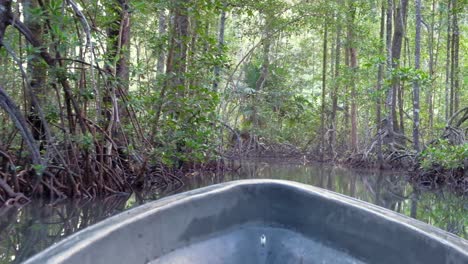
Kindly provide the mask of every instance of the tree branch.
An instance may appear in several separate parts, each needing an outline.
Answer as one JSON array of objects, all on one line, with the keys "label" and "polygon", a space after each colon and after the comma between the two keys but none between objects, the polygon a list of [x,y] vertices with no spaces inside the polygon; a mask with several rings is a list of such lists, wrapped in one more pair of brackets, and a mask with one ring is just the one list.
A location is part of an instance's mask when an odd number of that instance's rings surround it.
[{"label": "tree branch", "polygon": [[0,86],[0,107],[4,109],[9,115],[11,119],[20,132],[28,147],[34,164],[42,164],[42,161],[39,149],[30,130],[29,129],[26,121],[19,109],[13,101],[7,94],[4,90],[2,86]]}]

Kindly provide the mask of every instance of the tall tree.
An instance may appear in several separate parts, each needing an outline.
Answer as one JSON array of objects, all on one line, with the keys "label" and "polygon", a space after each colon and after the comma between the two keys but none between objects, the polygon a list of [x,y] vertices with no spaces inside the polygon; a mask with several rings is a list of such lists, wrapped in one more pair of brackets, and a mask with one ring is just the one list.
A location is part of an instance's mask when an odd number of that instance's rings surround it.
[{"label": "tall tree", "polygon": [[10,24],[10,17],[12,16],[11,11],[11,0],[0,0],[0,47],[3,47],[3,42],[6,29]]},{"label": "tall tree", "polygon": [[447,7],[447,30],[446,35],[447,33],[446,48],[446,61],[445,70],[446,68],[445,75],[445,120],[447,123],[452,114],[450,113],[452,112],[451,107],[450,93],[451,87],[450,81],[451,71],[451,43],[452,39],[451,34],[451,12],[452,0],[448,0]]},{"label": "tall tree", "polygon": [[[158,37],[163,40],[166,36],[167,26],[167,19],[166,10],[162,8],[159,12],[158,19]],[[160,75],[164,74],[165,62],[165,53],[164,46],[160,47],[157,64],[157,74]]]},{"label": "tall tree", "polygon": [[452,22],[453,22],[452,45],[452,68],[451,72],[452,76],[452,87],[451,89],[453,109],[451,113],[453,114],[459,111],[459,104],[460,96],[459,98],[460,81],[459,70],[460,72],[459,65],[459,56],[460,36],[458,21],[458,13],[459,11],[458,0],[452,0],[452,9],[453,17]]},{"label": "tall tree", "polygon": [[351,74],[350,83],[351,81],[351,148],[352,152],[358,151],[358,136],[357,101],[356,75],[358,70],[357,51],[357,43],[355,37],[354,27],[356,12],[356,7],[354,1],[350,1],[348,28],[347,36],[348,40],[348,50]]},{"label": "tall tree", "polygon": [[434,119],[434,105],[433,107],[434,101],[434,78],[435,71],[434,62],[435,58],[434,53],[434,46],[437,45],[435,42],[436,8],[436,0],[432,0],[430,21],[428,39],[428,44],[429,62],[428,69],[429,67],[430,85],[426,92],[426,103],[428,107],[428,127],[431,134],[433,129]]},{"label": "tall tree", "polygon": [[171,32],[170,55],[169,53],[170,61],[169,59],[166,66],[167,72],[171,77],[169,79],[169,86],[177,96],[184,97],[186,90],[186,79],[188,52],[190,39],[189,32],[190,23],[189,20],[189,9],[187,1],[174,1],[172,11],[173,19]]},{"label": "tall tree", "polygon": [[129,85],[129,78],[130,74],[129,65],[130,55],[131,25],[131,21],[130,0],[116,0],[119,6],[118,10],[119,14],[118,27],[118,32],[111,30],[111,38],[116,38],[117,42],[113,44],[117,47],[116,54],[118,59],[116,66],[116,76],[121,85],[120,88],[123,90],[118,92],[118,94],[124,93],[128,93]]},{"label": "tall tree", "polygon": [[[159,101],[157,107],[154,124],[154,130],[157,130],[163,111],[163,106],[167,97],[169,96],[173,98],[183,98],[186,90],[186,84],[187,54],[189,47],[189,25],[188,3],[184,1],[179,0],[171,3],[169,17],[171,18],[169,22],[169,42],[166,63],[166,77],[161,89],[160,88]],[[176,105],[172,112],[172,116],[177,118],[178,114],[178,109]]]},{"label": "tall tree", "polygon": [[107,112],[107,129],[116,135],[120,134],[119,129],[121,129],[121,119],[127,119],[128,115],[127,105],[124,101],[129,89],[129,81],[130,71],[129,67],[130,51],[130,40],[131,28],[130,19],[131,15],[129,3],[129,0],[112,0],[109,4],[109,11],[113,18],[107,30],[108,41],[107,50],[109,61],[107,69],[115,78],[114,82],[108,83],[108,90],[105,98],[106,104],[113,106]]},{"label": "tall tree", "polygon": [[[387,0],[386,15],[386,42],[387,64],[387,78],[391,78],[392,70],[392,31],[393,25],[392,27],[393,13],[393,0]],[[387,114],[386,128],[390,142],[394,142],[395,138],[394,131],[394,121],[395,123],[393,112],[394,112],[393,108],[394,104],[393,105],[394,97],[396,96],[393,92],[393,87],[389,87],[387,94],[386,102]]]},{"label": "tall tree", "polygon": [[[383,163],[382,142],[383,144],[382,135],[382,122],[381,111],[382,105],[381,98],[381,91],[383,87],[384,70],[384,66],[381,61],[378,66],[378,73],[376,91],[377,96],[376,97],[376,114],[377,136],[377,152],[378,164],[379,168],[382,168]],[[381,9],[380,30],[380,34],[379,53],[384,55],[384,50],[385,42],[384,44],[385,24],[385,7],[383,3]]]},{"label": "tall tree", "polygon": [[407,4],[408,6],[408,0],[401,0],[399,4],[394,4],[395,14],[394,27],[392,45],[392,51],[391,55],[392,61],[392,72],[394,72],[392,79],[392,95],[391,108],[393,124],[393,130],[396,132],[400,132],[400,128],[398,125],[396,109],[397,95],[401,87],[400,86],[399,79],[395,73],[397,72],[400,65],[401,51],[401,47],[403,42],[404,26],[404,22],[406,14]]},{"label": "tall tree", "polygon": [[[219,52],[218,51],[218,56],[221,56],[224,48],[225,42],[225,29],[227,16],[226,15],[226,10],[222,9],[219,22],[218,44],[218,48]],[[214,69],[214,77],[215,79],[213,83],[213,90],[216,91],[218,90],[219,80],[220,75],[221,71],[221,67],[217,64]]]},{"label": "tall tree", "polygon": [[[264,88],[266,84],[269,75],[270,67],[270,54],[272,42],[271,38],[269,37],[271,29],[272,19],[271,14],[267,13],[263,13],[264,18],[262,48],[263,48],[262,57],[263,58],[260,70],[260,75],[256,81],[255,86],[256,94],[260,93]],[[258,107],[256,102],[257,96],[252,96],[252,123],[255,129],[259,127],[259,122]]]},{"label": "tall tree", "polygon": [[327,56],[328,48],[327,50],[328,38],[328,27],[326,23],[325,23],[324,27],[323,38],[323,54],[322,67],[322,81],[321,104],[321,118],[320,122],[321,126],[321,138],[320,147],[321,159],[324,160],[325,150],[325,123],[326,91],[326,86],[327,64]]},{"label": "tall tree", "polygon": [[[413,82],[413,135],[414,149],[418,152],[420,151],[419,138],[419,121],[420,123],[419,116],[420,111],[419,100],[419,94],[420,84],[418,79]],[[416,23],[415,46],[415,69],[418,70],[420,69],[421,43],[421,27],[422,23],[421,6],[421,0],[415,0]]]},{"label": "tall tree", "polygon": [[331,94],[332,108],[330,120],[330,154],[333,159],[335,156],[335,149],[337,130],[336,118],[338,107],[338,93],[340,84],[339,80],[340,76],[340,71],[341,49],[341,25],[339,21],[338,16],[336,20],[337,25],[336,32],[336,40],[335,55],[334,84]]},{"label": "tall tree", "polygon": [[[33,134],[36,140],[45,140],[44,125],[41,121],[39,110],[40,107],[46,105],[47,96],[46,81],[46,66],[43,64],[39,54],[32,49],[32,52],[30,52],[27,66],[29,75],[29,86],[31,89],[29,92],[29,106],[28,121],[31,122]],[[23,2],[24,6],[24,13],[25,23],[34,38],[41,42],[43,41],[43,26],[41,22],[42,20],[34,14],[34,10],[38,10],[40,7],[37,0],[27,0]]]},{"label": "tall tree", "polygon": [[394,5],[395,12],[392,12],[395,14],[394,19],[394,29],[392,42],[391,49],[391,58],[392,72],[394,73],[392,77],[392,88],[391,108],[391,112],[393,123],[393,130],[396,132],[405,132],[400,130],[401,128],[398,124],[396,107],[397,109],[397,94],[401,94],[401,90],[400,81],[397,74],[395,74],[398,70],[400,63],[402,44],[403,37],[404,33],[404,21],[406,16],[408,0],[402,0],[398,3],[400,4],[396,3]]}]

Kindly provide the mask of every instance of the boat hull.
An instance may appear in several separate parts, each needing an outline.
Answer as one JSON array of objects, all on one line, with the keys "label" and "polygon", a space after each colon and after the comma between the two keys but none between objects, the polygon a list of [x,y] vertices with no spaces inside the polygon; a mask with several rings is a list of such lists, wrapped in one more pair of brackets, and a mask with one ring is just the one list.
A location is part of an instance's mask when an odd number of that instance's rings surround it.
[{"label": "boat hull", "polygon": [[73,235],[30,259],[25,263],[166,263],[170,264],[195,263],[209,264],[214,263],[354,263],[468,263],[468,242],[439,229],[388,210],[329,191],[293,182],[270,180],[247,180],[220,184],[176,195],[143,205],[115,216]]}]

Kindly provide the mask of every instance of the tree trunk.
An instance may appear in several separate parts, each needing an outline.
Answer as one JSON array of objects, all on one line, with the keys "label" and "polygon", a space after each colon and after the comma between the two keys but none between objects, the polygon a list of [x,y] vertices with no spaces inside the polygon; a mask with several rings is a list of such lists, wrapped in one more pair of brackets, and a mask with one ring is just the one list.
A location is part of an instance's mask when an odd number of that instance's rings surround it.
[{"label": "tree trunk", "polygon": [[[343,100],[344,108],[344,134],[349,136],[350,132],[350,109],[348,100]],[[345,60],[345,65],[348,70],[350,67],[350,58],[348,44],[347,42],[344,50],[345,54],[344,58]],[[348,95],[350,90],[349,85],[350,87],[350,82],[346,80],[346,84],[344,88],[344,94]],[[344,138],[346,138],[345,143],[348,148],[350,144],[349,141],[349,137],[345,136]],[[348,42],[348,39],[345,41]]]},{"label": "tree trunk", "polygon": [[[405,135],[405,116],[404,107],[405,101],[406,83],[400,79],[400,83],[398,91],[398,104],[399,112],[400,130],[402,135]],[[406,67],[410,67],[410,60],[409,56],[411,56],[409,49],[409,42],[407,37],[406,36],[406,31],[405,31],[403,43],[403,50],[404,54],[401,56],[403,57],[401,60],[400,67],[402,66]],[[402,138],[402,139],[399,144],[405,145],[407,141]],[[406,28],[407,15],[406,17],[405,15],[404,22],[404,28]]]},{"label": "tree trunk", "polygon": [[[401,0],[400,5],[394,5],[395,11],[394,30],[391,51],[392,71],[397,71],[400,65],[401,51],[402,47],[402,43],[404,32],[404,22],[406,14],[408,0]],[[397,113],[396,109],[397,107],[397,97],[402,97],[397,93],[401,92],[400,79],[394,75],[392,78],[392,90],[391,111],[393,126],[394,131],[400,133],[401,128],[398,124]]]},{"label": "tree trunk", "polygon": [[11,8],[11,0],[0,0],[0,47],[4,46],[3,45],[3,40],[6,28],[10,25],[10,18],[12,17]]},{"label": "tree trunk", "polygon": [[[188,34],[190,41],[187,45],[187,55],[186,70],[194,69],[195,61],[196,59],[195,54],[197,54],[198,48],[198,42],[200,38],[199,33],[203,29],[204,33],[203,34],[208,35],[210,23],[207,20],[204,26],[203,21],[196,17],[189,17],[189,29]],[[189,97],[193,96],[192,89],[191,91],[190,87],[197,87],[199,84],[199,78],[190,77],[186,83],[185,86],[186,91],[185,96]],[[210,73],[210,69],[204,74],[209,75]],[[206,43],[203,51],[206,52]]]},{"label": "tree trunk", "polygon": [[[184,97],[187,89],[186,76],[187,68],[189,43],[191,39],[189,36],[189,25],[188,8],[183,1],[175,1],[169,15],[170,19],[170,30],[169,34],[170,38],[169,49],[166,64],[166,78],[163,86],[160,92],[159,102],[156,113],[155,129],[157,129],[159,120],[161,118],[162,110],[162,106],[166,97],[170,94],[173,100]],[[174,111],[171,112],[172,117],[175,119],[179,118],[180,111],[178,107],[174,106]]]},{"label": "tree trunk", "polygon": [[[44,124],[42,124],[38,110],[41,106],[45,105],[47,97],[47,93],[45,85],[46,81],[46,68],[39,55],[33,52],[34,53],[29,54],[30,58],[28,61],[27,66],[30,79],[29,80],[29,85],[30,89],[28,97],[29,107],[28,105],[29,112],[27,117],[32,127],[32,131],[33,135],[36,140],[45,140]],[[31,13],[32,10],[40,7],[36,0],[27,0],[23,2],[24,4],[24,12],[25,24],[31,32],[34,38],[42,42],[43,26],[39,19],[35,18]],[[34,95],[38,100],[31,99]],[[36,103],[40,105],[35,105]]]},{"label": "tree trunk", "polygon": [[341,25],[337,24],[336,37],[335,60],[335,72],[334,77],[335,81],[333,89],[331,95],[332,107],[330,125],[331,125],[330,130],[330,155],[333,159],[335,155],[335,149],[337,128],[336,119],[338,104],[339,77],[340,73],[340,69],[341,37]]},{"label": "tree trunk", "polygon": [[[393,64],[392,59],[392,29],[393,7],[393,0],[387,0],[386,21],[386,40],[387,62],[387,77],[391,79],[392,67]],[[394,127],[393,102],[395,95],[392,86],[388,91],[386,100],[387,116],[386,129],[388,133],[389,141],[393,143],[395,138],[394,133]]]},{"label": "tree trunk", "polygon": [[174,51],[173,56],[172,67],[171,72],[167,72],[173,76],[170,79],[170,86],[176,93],[177,97],[185,97],[184,93],[186,90],[186,79],[188,52],[189,45],[188,44],[190,40],[189,35],[189,28],[190,24],[189,22],[188,11],[186,7],[184,7],[184,1],[178,1],[175,8],[174,13],[174,22],[172,36],[172,43]]},{"label": "tree trunk", "polygon": [[[173,70],[173,61],[175,49],[175,32],[174,27],[175,21],[173,18],[175,12],[173,8],[169,12],[168,28],[169,30],[168,34],[169,38],[168,49],[165,64],[166,77],[161,87],[159,94],[159,101],[156,106],[156,112],[154,121],[153,132],[153,136],[158,129],[159,125],[159,121],[161,120],[162,116],[163,106],[169,87],[170,82],[169,79]],[[164,66],[161,67],[164,68]]]},{"label": "tree trunk", "polygon": [[19,131],[27,145],[29,149],[33,164],[39,165],[43,164],[39,150],[39,149],[34,139],[33,135],[29,129],[26,121],[19,109],[13,101],[7,94],[4,90],[2,86],[0,86],[0,107],[4,109],[9,115],[11,119]]},{"label": "tree trunk", "polygon": [[351,151],[354,152],[358,151],[358,144],[357,121],[358,123],[357,116],[357,107],[356,96],[357,98],[356,84],[357,78],[356,80],[357,68],[357,54],[356,43],[353,30],[355,17],[355,13],[356,11],[352,1],[351,3],[350,14],[348,26],[348,45],[350,60],[350,67],[352,76],[351,77],[351,110]]},{"label": "tree trunk", "polygon": [[119,31],[117,47],[119,52],[118,54],[119,58],[117,62],[116,69],[116,76],[120,84],[121,91],[118,92],[118,95],[123,96],[128,93],[129,85],[129,71],[130,49],[130,37],[131,31],[130,16],[131,18],[129,4],[131,0],[118,0],[121,9],[120,12]]},{"label": "tree trunk", "polygon": [[322,74],[322,84],[321,105],[321,135],[320,150],[321,160],[323,161],[324,160],[325,150],[324,152],[325,146],[325,111],[326,81],[327,61],[327,57],[328,31],[328,27],[326,23],[325,23],[324,28],[323,43],[323,47]]},{"label": "tree trunk", "polygon": [[[266,13],[265,15],[264,36],[265,38],[262,43],[263,49],[263,60],[262,65],[260,71],[260,75],[256,82],[256,93],[259,93],[264,87],[268,77],[270,64],[270,58],[271,40],[265,36],[268,36],[270,31],[271,23],[269,20],[269,17]],[[252,98],[252,106],[253,110],[252,117],[252,123],[254,128],[258,128],[259,124],[258,109],[256,100],[256,94],[250,98]]]},{"label": "tree trunk", "polygon": [[427,89],[426,96],[426,102],[428,109],[428,125],[430,136],[432,139],[433,132],[434,108],[433,104],[434,100],[434,57],[435,25],[435,18],[436,2],[437,1],[433,0],[431,10],[431,22],[429,30],[428,39],[429,66],[429,70],[430,84]]},{"label": "tree trunk", "polygon": [[[403,135],[405,135],[404,115],[404,100],[405,88],[405,84],[403,81],[398,87],[397,93],[398,97],[398,106],[399,112],[398,110],[399,116],[399,132]],[[402,139],[403,140],[399,142],[403,145],[405,145],[405,141]]]},{"label": "tree trunk", "polygon": [[[384,68],[382,63],[379,63],[378,69],[378,73],[376,91],[377,94],[376,99],[376,114],[377,136],[377,152],[378,166],[381,170],[383,167],[382,139],[381,110],[381,92],[383,84],[383,79],[384,71],[383,73]],[[381,13],[380,30],[380,41],[379,46],[380,44],[379,53],[384,55],[384,49],[385,15],[385,8],[382,3]]]},{"label": "tree trunk", "polygon": [[[218,56],[222,56],[224,47],[225,30],[226,16],[226,11],[222,10],[219,23],[218,42]],[[216,91],[218,90],[219,80],[221,71],[221,67],[217,64],[214,69],[214,75],[213,90]]]},{"label": "tree trunk", "polygon": [[[158,36],[161,40],[166,34],[167,25],[166,20],[166,13],[164,9],[159,11],[158,28]],[[165,62],[165,55],[164,48],[163,46],[159,52],[157,63],[157,76],[158,78],[162,75],[164,74]]]},{"label": "tree trunk", "polygon": [[456,40],[455,33],[455,27],[454,29],[455,23],[455,1],[457,0],[452,0],[452,9],[451,7],[452,21],[451,43],[451,47],[450,62],[451,60],[450,69],[450,96],[449,115],[450,117],[454,115],[455,111],[454,109],[455,95],[455,70],[456,72],[455,65],[455,38]]},{"label": "tree trunk", "polygon": [[453,108],[453,113],[456,113],[459,109],[459,90],[460,86],[459,61],[459,42],[460,38],[459,35],[458,14],[459,10],[457,4],[458,0],[452,0],[453,20],[453,25],[452,44],[453,48],[452,52],[453,56],[452,63],[453,63],[452,67],[453,85],[452,89],[453,91],[453,96],[452,100]]},{"label": "tree trunk", "polygon": [[[413,86],[413,137],[414,149],[418,152],[420,151],[419,140],[419,114],[420,110],[419,103],[419,81],[414,81]],[[416,16],[416,23],[415,46],[415,69],[418,70],[420,69],[421,37],[421,26],[422,22],[421,11],[421,0],[415,0]]]},{"label": "tree trunk", "polygon": [[448,1],[447,14],[447,30],[446,57],[445,88],[445,121],[447,122],[452,115],[451,114],[450,88],[452,86],[450,85],[451,63],[451,8],[451,0]]},{"label": "tree trunk", "polygon": [[[108,90],[103,101],[113,109],[105,109],[107,117],[105,121],[107,129],[118,138],[121,136],[120,129],[121,124],[127,122],[128,114],[128,110],[126,105],[123,101],[129,90],[129,70],[130,48],[130,13],[129,0],[113,0],[116,2],[109,8],[115,17],[115,19],[110,26],[107,33],[109,42],[107,48],[107,53],[111,62],[116,61],[115,65],[107,67],[107,71],[113,73],[115,77],[115,83],[109,82],[108,85]],[[124,119],[123,123],[121,119]]]}]

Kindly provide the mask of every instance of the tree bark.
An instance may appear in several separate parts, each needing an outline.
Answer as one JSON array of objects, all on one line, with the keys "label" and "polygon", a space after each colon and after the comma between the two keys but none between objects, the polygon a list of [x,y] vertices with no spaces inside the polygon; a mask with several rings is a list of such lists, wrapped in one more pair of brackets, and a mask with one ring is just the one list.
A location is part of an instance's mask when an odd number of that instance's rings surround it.
[{"label": "tree bark", "polygon": [[[162,86],[159,96],[160,101],[157,106],[155,121],[155,130],[157,129],[162,115],[164,101],[169,93],[174,96],[174,98],[183,97],[186,89],[186,83],[187,57],[189,37],[189,20],[187,7],[185,5],[184,1],[179,1],[174,2],[169,15],[170,19],[169,42],[169,48],[166,61],[166,77],[164,83]],[[176,108],[173,114],[176,119],[178,115],[178,111]]]},{"label": "tree bark", "polygon": [[445,75],[446,73],[445,80],[445,118],[446,122],[448,121],[451,116],[451,110],[450,91],[451,83],[450,85],[451,63],[451,9],[451,0],[448,1],[447,12],[447,33],[446,54],[446,70]]},{"label": "tree bark", "polygon": [[[44,125],[39,117],[38,108],[45,105],[47,94],[47,90],[45,86],[46,80],[46,67],[41,62],[40,55],[33,53],[29,54],[30,58],[28,61],[27,66],[30,79],[29,80],[29,87],[30,87],[28,104],[29,112],[27,117],[32,127],[32,131],[33,135],[36,140],[45,140]],[[40,22],[40,20],[36,18],[31,14],[31,10],[40,7],[36,0],[26,0],[23,2],[24,6],[24,12],[25,24],[32,33],[34,38],[41,42],[42,42],[43,26]],[[36,96],[37,101],[33,100],[31,96]],[[35,105],[36,102],[40,105]]]},{"label": "tree bark", "polygon": [[[419,114],[420,110],[419,103],[419,81],[415,80],[413,84],[413,137],[414,149],[418,152],[420,151],[419,140]],[[415,48],[415,69],[418,70],[420,69],[421,37],[421,26],[422,22],[421,9],[421,0],[415,0],[416,20]]]},{"label": "tree bark", "polygon": [[172,35],[173,43],[174,47],[172,71],[173,77],[169,78],[171,83],[170,87],[177,90],[177,94],[182,97],[186,89],[186,80],[185,76],[187,69],[187,56],[189,37],[189,18],[187,13],[187,9],[184,5],[183,1],[178,1],[178,2],[174,11],[174,23]]},{"label": "tree bark", "polygon": [[453,116],[455,112],[454,106],[455,98],[455,70],[456,72],[455,65],[455,45],[456,47],[455,40],[456,39],[455,34],[455,2],[457,0],[452,0],[451,3],[452,7],[450,12],[452,16],[451,38],[450,45],[451,43],[450,64],[450,93],[449,112],[449,116]]},{"label": "tree bark", "polygon": [[[378,69],[378,73],[376,91],[377,96],[376,97],[376,115],[377,137],[377,154],[378,166],[381,170],[383,168],[383,164],[382,141],[382,135],[381,104],[381,92],[383,84],[384,68],[382,63],[379,63]],[[379,53],[384,55],[384,48],[385,42],[384,44],[385,24],[385,8],[382,3],[381,11],[380,32],[380,41],[379,46],[380,44]]]},{"label": "tree bark", "polygon": [[117,62],[116,69],[116,76],[120,82],[122,91],[119,91],[118,94],[123,93],[128,93],[129,85],[129,70],[130,48],[131,26],[131,21],[130,8],[129,6],[130,0],[118,0],[121,9],[120,12],[119,30],[118,41],[118,45],[119,55],[118,53],[119,58]]},{"label": "tree bark", "polygon": [[11,0],[0,0],[0,47],[4,46],[3,45],[3,40],[6,28],[10,25],[10,18],[12,17],[11,8]]},{"label": "tree bark", "polygon": [[1,85],[0,88],[0,107],[4,109],[9,115],[11,119],[19,131],[27,145],[29,149],[31,156],[33,164],[39,165],[43,164],[40,153],[39,148],[36,143],[33,135],[29,129],[26,120],[19,109],[14,102],[8,95],[5,91]]},{"label": "tree bark", "polygon": [[331,93],[332,108],[331,115],[330,126],[331,124],[330,131],[330,155],[333,159],[335,155],[335,151],[337,128],[336,119],[338,104],[339,77],[340,76],[341,42],[341,25],[338,23],[336,31],[336,36],[335,59],[335,70],[334,77],[335,81],[333,89]]},{"label": "tree bark", "polygon": [[324,160],[325,152],[325,111],[326,81],[327,61],[327,57],[328,31],[328,27],[326,23],[325,23],[324,27],[323,40],[323,45],[322,76],[322,84],[321,105],[321,132],[320,153],[322,161]]},{"label": "tree bark", "polygon": [[[350,133],[350,109],[348,100],[344,100],[343,102],[344,106],[344,131],[345,135],[351,134]],[[348,44],[348,36],[346,36],[346,46],[344,50],[345,56],[344,55],[345,65],[348,70],[350,67],[350,58]],[[350,82],[346,80],[346,83],[344,87],[344,92],[347,96],[348,95],[350,90]],[[345,137],[346,139],[345,143],[348,148],[350,145],[349,141],[350,143],[349,137]]]},{"label": "tree bark", "polygon": [[[405,83],[400,83],[397,90],[398,100],[398,108],[399,120],[398,118],[399,124],[399,132],[403,135],[405,135],[404,114],[404,101],[405,87]],[[403,140],[399,142],[403,145],[405,144],[405,141]]]},{"label": "tree bark", "polygon": [[118,135],[118,130],[122,122],[121,119],[127,119],[128,115],[127,106],[123,101],[129,90],[129,70],[130,48],[130,36],[131,32],[129,0],[114,0],[115,3],[109,8],[115,17],[107,32],[109,41],[107,48],[107,52],[111,62],[116,60],[116,64],[111,68],[106,69],[115,75],[115,83],[109,83],[109,85],[105,101],[112,106],[111,114],[108,113],[108,120],[111,119],[109,129],[113,134]]},{"label": "tree bark", "polygon": [[[256,93],[259,93],[264,87],[266,83],[269,73],[270,61],[270,57],[271,41],[269,38],[265,38],[262,42],[263,52],[263,60],[260,71],[260,75],[256,82]],[[250,98],[252,98],[252,107],[253,111],[252,118],[252,123],[255,129],[259,126],[258,109],[256,99],[256,94]],[[265,19],[264,32],[264,36],[268,36],[270,31],[271,23],[269,19],[269,15],[264,13]]]},{"label": "tree bark", "polygon": [[[401,53],[403,36],[404,36],[404,21],[406,16],[408,0],[401,0],[400,5],[394,5],[395,13],[393,38],[391,48],[391,62],[393,72],[397,71],[400,66]],[[397,76],[393,75],[392,78],[392,89],[391,112],[394,132],[402,133],[401,128],[398,124],[397,111],[397,97],[401,98],[401,91],[400,80]]]},{"label": "tree bark", "polygon": [[350,60],[350,68],[352,73],[351,80],[351,141],[351,151],[354,152],[358,151],[358,133],[357,131],[358,127],[357,121],[358,123],[357,116],[357,104],[356,99],[357,95],[356,86],[356,77],[358,64],[357,59],[357,54],[356,43],[353,30],[356,11],[352,1],[351,3],[350,14],[348,25],[348,45]]},{"label": "tree bark", "polygon": [[[166,12],[164,9],[159,11],[158,28],[158,36],[161,40],[166,34],[167,28],[166,16]],[[165,54],[164,47],[161,47],[160,51],[159,52],[157,63],[157,72],[158,78],[162,75],[164,74],[165,62]]]},{"label": "tree bark", "polygon": [[428,107],[428,126],[431,138],[433,134],[434,112],[434,105],[433,107],[434,99],[434,58],[435,26],[435,20],[436,0],[432,0],[431,13],[431,22],[429,30],[428,39],[429,67],[430,85],[427,89],[426,96],[426,103]]},{"label": "tree bark", "polygon": [[453,89],[453,96],[452,100],[453,108],[453,113],[456,113],[459,109],[459,90],[460,86],[459,61],[459,43],[460,37],[459,37],[458,12],[458,0],[452,0],[453,20],[453,32],[452,36],[453,56],[453,64],[452,68],[453,84],[452,91]]},{"label": "tree bark", "polygon": [[[393,56],[392,55],[392,31],[393,9],[393,0],[387,0],[386,21],[386,40],[387,62],[387,78],[391,78],[393,62],[392,61]],[[394,133],[394,117],[392,108],[395,95],[392,86],[388,91],[386,100],[387,116],[386,129],[388,133],[389,141],[393,143],[395,138]]]},{"label": "tree bark", "polygon": [[[227,11],[223,10],[221,12],[219,24],[218,41],[218,56],[221,56],[223,53],[225,38],[225,26],[227,17],[226,16],[226,12]],[[221,67],[217,64],[214,69],[214,75],[213,90],[216,91],[218,90],[219,80],[221,71]]]}]

